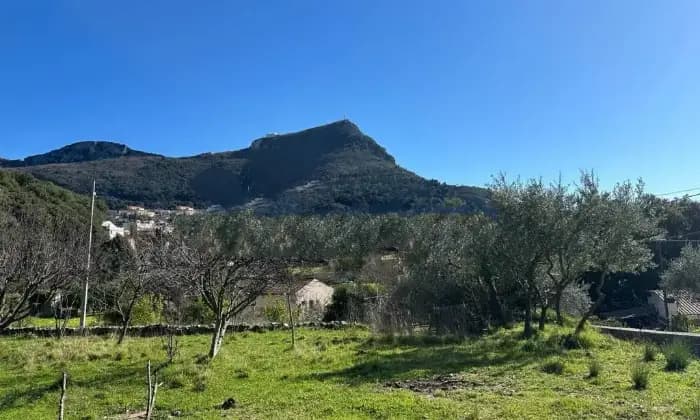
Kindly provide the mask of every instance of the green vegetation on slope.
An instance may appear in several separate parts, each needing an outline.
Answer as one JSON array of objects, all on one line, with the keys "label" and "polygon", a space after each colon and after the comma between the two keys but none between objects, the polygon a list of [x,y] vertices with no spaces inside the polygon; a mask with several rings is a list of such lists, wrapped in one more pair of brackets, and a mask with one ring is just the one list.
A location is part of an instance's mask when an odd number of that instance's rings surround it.
[{"label": "green vegetation on slope", "polygon": [[130,204],[141,204],[151,207],[171,208],[179,203],[201,207],[216,204],[231,207],[252,208],[263,214],[343,212],[347,211],[390,212],[458,211],[469,212],[486,208],[487,192],[481,188],[450,186],[422,178],[400,167],[385,150],[350,121],[345,120],[294,133],[270,136],[254,141],[250,147],[237,151],[202,155],[184,158],[168,158],[159,156],[130,153],[117,158],[112,153],[104,156],[116,158],[99,160],[92,155],[77,159],[72,152],[65,156],[58,150],[44,164],[16,168],[80,193],[89,193],[93,176],[97,178],[100,194],[114,207]]},{"label": "green vegetation on slope", "polygon": [[[30,212],[34,214],[43,213],[53,217],[64,217],[76,223],[88,225],[90,214],[90,198],[72,192],[48,182],[38,180],[30,175],[8,171],[0,170],[0,213],[11,214],[17,214],[25,212]],[[96,206],[97,220],[101,220],[99,216],[107,210],[103,202],[98,201]]]},{"label": "green vegetation on slope", "polygon": [[[231,334],[219,357],[210,365],[198,361],[208,346],[209,336],[181,337],[182,348],[174,363],[160,371],[159,380],[163,382],[156,405],[160,419],[178,409],[184,418],[215,419],[225,416],[239,418],[480,418],[484,419],[655,418],[673,419],[688,418],[698,398],[697,381],[700,365],[696,360],[682,372],[665,372],[663,356],[645,364],[650,373],[646,390],[634,390],[631,378],[632,368],[642,361],[644,345],[618,340],[589,331],[583,336],[587,349],[564,351],[556,344],[569,329],[550,327],[547,332],[528,340],[520,340],[519,329],[501,330],[485,337],[466,340],[416,336],[379,339],[360,329],[336,330],[299,330],[296,350],[291,350],[288,332]],[[0,419],[55,417],[59,393],[57,382],[63,369],[70,374],[66,418],[99,418],[143,410],[145,398],[145,367],[148,359],[157,364],[166,359],[162,338],[132,338],[118,348],[112,339],[94,338],[37,339],[0,338]],[[216,407],[232,396],[238,405],[228,412]],[[598,377],[588,377],[592,360],[598,363]],[[549,365],[561,365],[561,372],[546,373]],[[437,382],[457,386],[432,386],[428,379],[438,378]],[[421,392],[405,389],[411,386]]]}]

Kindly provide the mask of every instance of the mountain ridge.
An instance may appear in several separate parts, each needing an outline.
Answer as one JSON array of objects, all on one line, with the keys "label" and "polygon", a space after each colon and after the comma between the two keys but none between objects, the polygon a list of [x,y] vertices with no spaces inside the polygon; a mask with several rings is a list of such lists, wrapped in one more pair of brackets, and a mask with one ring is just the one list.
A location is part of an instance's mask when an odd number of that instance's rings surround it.
[{"label": "mountain ridge", "polygon": [[120,143],[108,141],[78,141],[48,152],[43,154],[34,155],[28,156],[22,159],[11,160],[0,158],[0,167],[23,167],[62,163],[74,163],[133,156],[157,156],[157,155],[132,149],[127,145]]},{"label": "mountain ridge", "polygon": [[[233,209],[251,209],[264,214],[349,212],[402,212],[451,211],[468,212],[488,209],[487,191],[479,187],[453,186],[425,179],[397,165],[394,158],[378,143],[348,119],[331,123],[285,134],[272,134],[253,140],[249,147],[237,150],[174,158],[130,149],[125,145],[109,142],[108,153],[74,153],[68,158],[58,153],[66,147],[39,156],[50,156],[50,163],[11,167],[79,193],[89,193],[93,176],[97,179],[99,193],[114,207],[135,204],[151,207],[171,208],[177,205],[191,205],[201,208],[216,204]],[[128,152],[119,154],[115,144]]]}]

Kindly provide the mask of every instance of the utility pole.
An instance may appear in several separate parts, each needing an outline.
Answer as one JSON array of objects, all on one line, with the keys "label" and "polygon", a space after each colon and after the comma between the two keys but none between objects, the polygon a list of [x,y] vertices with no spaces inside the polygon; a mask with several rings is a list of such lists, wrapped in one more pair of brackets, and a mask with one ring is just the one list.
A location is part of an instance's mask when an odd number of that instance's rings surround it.
[{"label": "utility pole", "polygon": [[[665,318],[665,330],[670,330],[671,321],[670,319],[668,301],[668,296],[665,286],[662,290],[662,297],[664,302]],[[664,263],[665,261],[662,254],[662,249],[661,242],[656,242],[658,264],[659,272],[662,273],[665,268]]]},{"label": "utility pole", "polygon": [[96,192],[96,181],[93,179],[93,187],[91,207],[91,211],[89,233],[89,240],[87,258],[87,267],[83,293],[82,308],[80,323],[80,328],[83,333],[86,326],[86,320],[88,297],[89,281],[91,262],[91,254],[93,235],[94,212]]}]

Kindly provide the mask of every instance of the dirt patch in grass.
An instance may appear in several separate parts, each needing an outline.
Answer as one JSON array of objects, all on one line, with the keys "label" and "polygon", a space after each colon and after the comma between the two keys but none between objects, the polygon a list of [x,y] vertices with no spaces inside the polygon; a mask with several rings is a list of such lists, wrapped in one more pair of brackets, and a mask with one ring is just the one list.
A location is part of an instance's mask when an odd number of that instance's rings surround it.
[{"label": "dirt patch in grass", "polygon": [[437,392],[444,392],[466,390],[478,388],[502,395],[511,395],[515,394],[514,384],[512,379],[503,377],[499,382],[483,380],[486,378],[473,378],[466,374],[451,374],[438,375],[428,378],[385,382],[385,387],[396,389],[403,389],[424,394],[434,394]]}]

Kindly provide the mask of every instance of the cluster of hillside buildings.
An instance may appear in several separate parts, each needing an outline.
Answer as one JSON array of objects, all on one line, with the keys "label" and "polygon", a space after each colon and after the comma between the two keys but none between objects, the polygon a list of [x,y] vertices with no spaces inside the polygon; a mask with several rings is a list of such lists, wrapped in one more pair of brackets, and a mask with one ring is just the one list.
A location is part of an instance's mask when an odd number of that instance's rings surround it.
[{"label": "cluster of hillside buildings", "polygon": [[124,209],[109,212],[109,218],[101,224],[106,231],[111,240],[118,236],[130,236],[137,232],[154,232],[158,230],[171,233],[174,219],[179,216],[191,216],[203,212],[212,212],[218,208],[212,208],[205,210],[198,210],[192,207],[186,206],[177,206],[175,210],[158,209],[152,210],[137,206],[129,206]]}]

